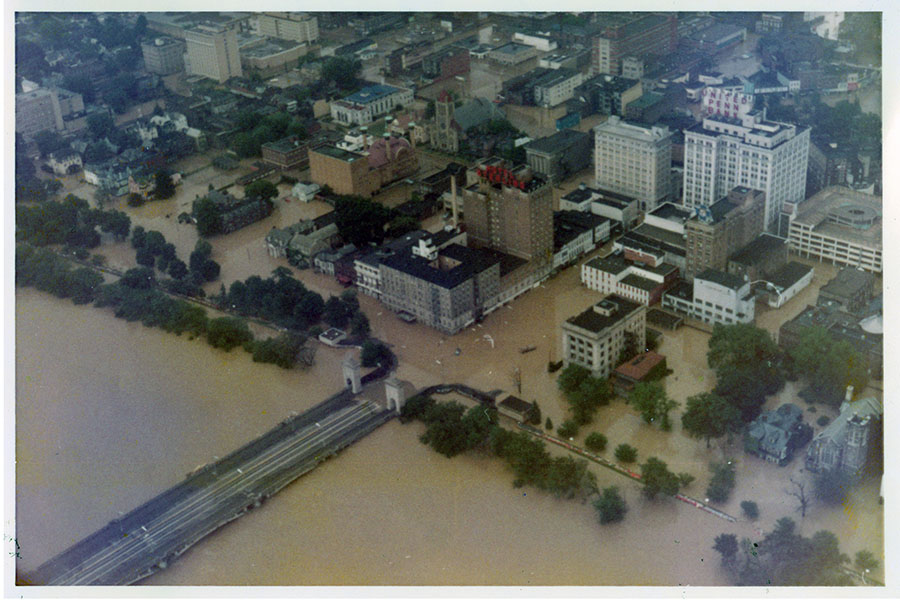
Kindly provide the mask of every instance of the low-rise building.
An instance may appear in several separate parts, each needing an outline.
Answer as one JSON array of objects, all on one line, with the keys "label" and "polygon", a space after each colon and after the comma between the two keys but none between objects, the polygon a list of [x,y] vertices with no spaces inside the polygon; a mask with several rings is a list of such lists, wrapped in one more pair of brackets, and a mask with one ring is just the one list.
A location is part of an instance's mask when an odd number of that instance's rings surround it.
[{"label": "low-rise building", "polygon": [[780,406],[775,411],[765,411],[750,425],[744,439],[744,447],[746,452],[782,466],[790,462],[795,451],[803,447],[812,438],[812,428],[807,424],[803,422],[803,410],[793,403],[787,403]]},{"label": "low-rise building", "polygon": [[766,301],[771,308],[779,308],[804,289],[811,283],[814,273],[814,268],[795,261],[790,261],[770,275],[766,279],[755,284],[758,290],[757,297]]},{"label": "low-rise building", "polygon": [[48,158],[47,165],[52,169],[55,174],[63,176],[69,174],[77,172],[82,169],[83,165],[81,155],[73,150],[64,150],[51,153]]},{"label": "low-rise building", "polygon": [[859,268],[875,273],[881,273],[883,269],[882,230],[882,198],[840,187],[828,187],[796,207],[789,217],[789,238],[790,250],[802,257],[813,258],[834,264]]},{"label": "low-rise building", "polygon": [[599,245],[609,239],[610,231],[610,223],[608,219],[591,214],[574,211],[555,211],[554,216],[554,247],[553,270],[576,261],[579,257],[592,251]]},{"label": "low-rise building", "polygon": [[519,422],[525,422],[530,414],[533,407],[531,403],[525,401],[513,395],[509,395],[503,400],[498,403],[498,412]]},{"label": "low-rise building", "polygon": [[309,164],[308,151],[308,143],[302,141],[296,136],[289,136],[279,140],[262,144],[261,149],[263,161],[284,170],[287,169],[304,169]]},{"label": "low-rise building", "polygon": [[389,183],[415,174],[418,169],[418,159],[414,147],[404,138],[390,137],[387,133],[385,138],[376,141],[369,146],[366,154],[347,151],[335,146],[325,145],[309,150],[310,179],[323,186],[328,185],[336,194],[370,196]]},{"label": "low-rise building", "polygon": [[590,134],[571,129],[567,129],[546,137],[525,144],[525,149],[528,165],[536,172],[546,176],[553,183],[559,182],[576,173],[590,167],[592,155],[592,142]]},{"label": "low-rise building", "polygon": [[629,347],[644,348],[646,337],[646,307],[617,296],[609,296],[579,314],[569,318],[561,324],[563,359],[565,365],[577,364],[591,370],[593,376],[601,378],[608,377],[616,365],[622,350]]},{"label": "low-rise building", "polygon": [[581,280],[588,288],[606,294],[614,294],[646,306],[654,304],[660,300],[664,292],[678,281],[678,269],[674,265],[663,263],[657,266],[650,266],[643,263],[628,260],[619,252],[602,258],[598,256],[582,265]]},{"label": "low-rise building", "polygon": [[561,197],[559,201],[559,209],[565,211],[574,211],[587,212],[607,218],[613,223],[612,230],[620,232],[629,230],[636,225],[640,214],[637,199],[611,191],[587,187],[583,182],[576,189]]},{"label": "low-rise building", "polygon": [[636,384],[655,380],[664,376],[667,370],[666,357],[653,351],[646,351],[618,366],[614,372],[614,385],[617,393],[624,397],[633,389]]},{"label": "low-rise building", "polygon": [[783,238],[766,233],[762,233],[745,246],[731,255],[728,259],[727,272],[740,277],[753,281],[764,279],[784,266],[788,261],[788,242]]},{"label": "low-rise building", "polygon": [[307,203],[314,199],[321,189],[319,185],[315,183],[303,182],[298,182],[292,187],[291,196],[301,202]]},{"label": "low-rise building", "polygon": [[585,101],[589,114],[597,113],[611,115],[625,116],[628,104],[641,96],[643,92],[641,81],[607,74],[599,74],[581,84],[575,90],[574,96]]},{"label": "low-rise building", "polygon": [[755,316],[755,303],[750,281],[721,271],[708,269],[695,277],[692,285],[686,282],[677,284],[663,294],[662,307],[709,325],[720,324],[753,323]]},{"label": "low-rise building", "polygon": [[853,314],[860,314],[874,297],[875,286],[874,285],[875,279],[872,273],[857,269],[846,267],[840,270],[837,275],[819,290],[817,301],[818,306],[840,310]]},{"label": "low-rise building", "polygon": [[398,106],[408,106],[412,104],[413,98],[413,90],[381,84],[366,87],[338,101],[332,102],[331,107],[331,116],[337,122],[349,125],[364,125],[371,122],[377,117],[391,112]]},{"label": "low-rise building", "polygon": [[487,53],[487,59],[503,66],[511,66],[519,64],[538,56],[538,51],[535,47],[513,42],[495,48]]},{"label": "low-rise building", "polygon": [[805,463],[808,470],[818,473],[840,471],[853,475],[860,474],[865,466],[868,458],[870,447],[882,431],[883,403],[872,397],[853,402],[845,401],[841,406],[839,416],[822,431],[815,436],[807,450]]}]

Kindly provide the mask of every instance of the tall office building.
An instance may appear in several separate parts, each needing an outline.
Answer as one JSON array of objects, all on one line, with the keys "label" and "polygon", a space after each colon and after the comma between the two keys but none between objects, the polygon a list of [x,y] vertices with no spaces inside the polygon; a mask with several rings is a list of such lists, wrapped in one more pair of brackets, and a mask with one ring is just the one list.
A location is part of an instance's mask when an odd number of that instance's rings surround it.
[{"label": "tall office building", "polygon": [[312,44],[318,39],[319,35],[317,18],[306,14],[289,12],[266,12],[258,15],[259,33],[264,36]]},{"label": "tall office building", "polygon": [[487,247],[531,261],[539,265],[551,262],[553,253],[553,200],[552,187],[545,178],[532,172],[530,168],[520,165],[509,169],[501,158],[493,157],[479,163],[476,167],[468,172],[468,185],[461,191],[468,241],[476,247]]},{"label": "tall office building", "polygon": [[765,224],[770,230],[774,227],[783,206],[788,203],[800,203],[805,197],[810,135],[809,128],[766,120],[764,111],[753,110],[738,118],[729,118],[716,115],[707,116],[699,123],[685,130],[683,190],[685,206],[711,205],[735,187],[741,186],[763,191],[766,197]]},{"label": "tall office building", "polygon": [[660,14],[635,13],[631,15],[613,14],[603,16],[611,21],[598,37],[594,38],[592,53],[592,73],[597,74],[621,75],[622,60],[627,56],[642,57],[648,55],[664,55],[675,51],[677,47],[677,18],[674,13]]},{"label": "tall office building", "polygon": [[669,188],[672,152],[671,131],[666,127],[652,126],[624,121],[616,116],[610,116],[608,120],[595,128],[595,150],[594,154],[596,187],[638,198],[641,210],[650,211],[667,199]]},{"label": "tall office building", "polygon": [[151,73],[162,75],[170,75],[184,70],[184,59],[185,45],[183,41],[166,37],[159,37],[146,42],[142,42],[141,46],[146,70]]},{"label": "tall office building", "polygon": [[194,75],[201,75],[223,83],[232,77],[242,77],[243,73],[238,49],[236,30],[219,27],[201,25],[185,31],[185,40],[187,47],[188,73]]}]

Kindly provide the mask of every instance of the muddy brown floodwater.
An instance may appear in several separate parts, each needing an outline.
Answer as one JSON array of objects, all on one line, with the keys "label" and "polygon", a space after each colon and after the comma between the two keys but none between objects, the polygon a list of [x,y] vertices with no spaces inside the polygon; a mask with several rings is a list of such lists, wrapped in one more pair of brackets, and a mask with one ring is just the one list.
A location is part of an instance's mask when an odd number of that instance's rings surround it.
[{"label": "muddy brown floodwater", "polygon": [[[513,489],[512,476],[499,461],[476,455],[446,459],[419,443],[422,425],[390,422],[289,487],[255,511],[203,540],[165,571],[145,580],[148,585],[491,584],[526,585],[726,585],[711,542],[722,531],[756,539],[780,517],[793,516],[806,536],[822,528],[836,532],[846,555],[865,548],[882,557],[883,516],[875,480],[857,490],[846,507],[815,506],[802,521],[786,488],[799,460],[782,469],[743,454],[738,443],[716,442],[711,449],[681,433],[679,409],[673,413],[674,430],[668,434],[643,423],[633,410],[616,400],[579,433],[576,442],[595,429],[608,435],[610,450],[623,441],[639,448],[639,461],[655,454],[674,470],[698,477],[686,492],[701,498],[709,478],[707,466],[711,460],[736,460],[737,488],[722,509],[738,517],[742,499],[759,503],[760,521],[729,523],[672,500],[645,501],[637,485],[599,466],[592,466],[601,486],[619,485],[630,510],[623,523],[601,527],[591,506],[558,499],[530,488]],[[340,352],[321,347],[311,371],[289,371],[254,363],[239,349],[226,354],[202,343],[115,319],[108,311],[80,306],[28,289],[16,291],[17,533],[23,550],[20,569],[31,569],[79,539],[175,483],[197,465],[229,452],[293,412],[304,410],[340,388]],[[558,323],[594,303],[600,296],[578,284],[578,268],[565,271],[488,316],[482,323],[450,338],[419,324],[404,324],[370,297],[359,298],[377,336],[389,342],[401,360],[398,375],[419,387],[447,380],[486,389],[513,390],[512,371],[518,367],[522,375],[521,398],[537,401],[557,425],[566,418],[565,405],[546,366],[548,359],[559,360]],[[666,333],[660,351],[669,357],[668,395],[679,401],[714,384],[705,359],[708,334],[691,328]],[[240,254],[251,251],[251,261],[270,261],[266,268],[286,264],[257,252],[259,241],[225,236],[230,249],[216,245],[225,273],[241,276]],[[815,293],[809,290],[780,310],[761,315],[761,325],[775,330],[782,316],[797,313]],[[312,289],[328,294],[343,289],[331,278],[304,270],[296,275]],[[797,400],[795,387],[789,384],[769,405]],[[827,267],[815,279],[813,289],[827,281]]]}]

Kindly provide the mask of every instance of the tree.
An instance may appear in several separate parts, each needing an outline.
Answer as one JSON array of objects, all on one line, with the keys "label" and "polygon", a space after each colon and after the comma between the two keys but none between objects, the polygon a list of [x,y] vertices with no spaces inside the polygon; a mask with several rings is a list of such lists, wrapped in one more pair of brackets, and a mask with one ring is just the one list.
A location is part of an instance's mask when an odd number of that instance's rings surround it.
[{"label": "tree", "polygon": [[230,317],[220,317],[209,321],[207,332],[207,340],[210,345],[216,348],[221,348],[227,351],[253,340],[253,336],[249,329],[246,322],[242,319]]},{"label": "tree", "polygon": [[766,399],[767,389],[764,381],[757,377],[751,368],[740,369],[728,370],[717,376],[717,383],[712,393],[722,398],[741,412],[741,422],[747,423],[751,422],[759,416]]},{"label": "tree", "polygon": [[409,233],[418,230],[420,227],[420,221],[414,217],[404,215],[400,215],[393,219],[388,225],[386,235],[391,238],[398,238]]},{"label": "tree", "polygon": [[171,277],[175,279],[182,279],[188,274],[188,270],[186,264],[181,260],[176,257],[170,260],[168,267],[168,272]]},{"label": "tree", "polygon": [[363,67],[359,60],[336,57],[332,57],[324,62],[321,72],[321,79],[325,81],[332,81],[341,88],[347,89],[355,86],[357,82],[357,77]]},{"label": "tree", "polygon": [[637,449],[627,444],[624,443],[617,446],[614,452],[614,455],[617,460],[624,463],[631,463],[636,461],[637,455]]},{"label": "tree", "polygon": [[589,370],[582,366],[574,363],[569,363],[560,373],[557,379],[557,383],[559,387],[563,392],[568,393],[576,391],[584,380],[591,375]]},{"label": "tree", "polygon": [[713,463],[710,467],[710,471],[714,472],[706,491],[707,497],[714,502],[726,502],[735,485],[735,470],[733,465],[729,461],[726,463]]},{"label": "tree", "polygon": [[136,256],[136,262],[140,265],[147,267],[152,267],[155,265],[156,259],[153,253],[149,251],[146,247],[141,247],[137,249]]},{"label": "tree", "polygon": [[361,362],[363,367],[373,367],[390,361],[392,357],[392,353],[383,343],[370,339],[363,342],[361,353]]},{"label": "tree", "polygon": [[218,209],[215,204],[211,199],[205,197],[195,202],[194,210],[197,223],[197,229],[200,236],[207,237],[220,233],[222,228],[222,223],[221,216]]},{"label": "tree", "polygon": [[725,325],[717,324],[709,341],[709,349],[707,355],[708,365],[718,373],[723,369],[732,369],[744,366],[755,366],[761,368],[774,369],[780,356],[780,352],[768,332],[751,324],[743,324]]},{"label": "tree", "polygon": [[166,241],[164,235],[158,231],[154,230],[151,230],[145,233],[143,247],[155,256],[162,254],[165,246],[166,246]]},{"label": "tree", "polygon": [[597,432],[593,432],[585,438],[585,446],[594,453],[601,452],[605,449],[608,442],[607,437],[601,433]]},{"label": "tree", "polygon": [[526,414],[525,422],[531,424],[539,426],[541,422],[542,418],[541,410],[537,402],[538,401],[533,401],[529,409]]},{"label": "tree", "polygon": [[358,311],[350,318],[350,332],[352,336],[360,338],[368,337],[371,331],[369,320],[363,312]]},{"label": "tree", "polygon": [[144,246],[146,237],[146,233],[145,229],[141,226],[135,226],[131,233],[131,243],[132,247],[136,249],[140,248]]},{"label": "tree", "polygon": [[317,293],[310,291],[303,295],[295,307],[293,313],[304,325],[309,326],[319,322],[323,313],[325,303],[321,296]]},{"label": "tree", "polygon": [[322,317],[324,321],[332,327],[342,328],[346,327],[353,313],[351,309],[339,297],[332,296],[325,302]]},{"label": "tree", "polygon": [[170,198],[175,195],[176,190],[170,174],[164,169],[156,171],[154,178],[155,184],[155,188],[153,193],[156,198],[162,200]]},{"label": "tree", "polygon": [[546,420],[545,424],[545,428],[548,432],[553,430],[553,423],[550,417],[547,417]]},{"label": "tree", "polygon": [[602,496],[593,504],[598,512],[600,523],[605,524],[616,522],[623,520],[627,511],[626,503],[620,494],[616,486],[612,486],[603,489]]},{"label": "tree", "polygon": [[758,507],[756,503],[752,501],[742,501],[740,506],[741,506],[742,511],[746,517],[752,520],[757,519],[759,515],[759,511]]},{"label": "tree", "polygon": [[640,413],[645,422],[649,423],[659,421],[663,429],[668,429],[669,418],[667,413],[678,405],[675,401],[669,399],[661,382],[655,381],[637,383],[628,395],[628,403],[634,406]]},{"label": "tree", "polygon": [[250,183],[244,187],[244,195],[248,198],[253,198],[255,197],[264,200],[266,200],[277,197],[278,193],[278,189],[276,185],[269,181],[264,179],[259,179]]},{"label": "tree", "polygon": [[723,565],[733,565],[736,559],[739,548],[736,535],[723,533],[716,537],[713,549],[721,555]]},{"label": "tree", "polygon": [[52,153],[68,147],[67,143],[57,132],[49,130],[43,130],[34,135],[34,140],[42,156],[46,158]]},{"label": "tree", "polygon": [[688,398],[686,402],[686,408],[682,416],[682,427],[692,437],[706,439],[706,447],[710,448],[710,438],[720,438],[727,433],[735,431],[741,426],[741,412],[732,405],[713,393],[701,393]]},{"label": "tree", "polygon": [[259,341],[252,341],[247,344],[247,349],[252,352],[252,358],[254,362],[272,363],[284,369],[291,369],[296,363],[299,352],[305,340],[303,336],[292,333],[284,333],[276,337]]},{"label": "tree", "polygon": [[134,289],[149,289],[155,285],[155,276],[152,268],[144,267],[140,267],[127,270],[121,278],[119,283],[124,286]]},{"label": "tree", "polygon": [[860,571],[867,574],[869,571],[873,571],[877,569],[880,563],[869,550],[862,550],[856,553],[854,563],[855,567]]},{"label": "tree", "polygon": [[578,424],[572,420],[568,419],[563,422],[556,431],[563,438],[570,438],[575,436],[578,432]]},{"label": "tree", "polygon": [[392,215],[391,210],[379,203],[357,197],[339,196],[335,202],[335,222],[343,239],[348,243],[361,247],[368,245],[370,242],[381,243],[385,236],[385,226],[391,219]]},{"label": "tree", "polygon": [[804,518],[811,502],[811,498],[807,489],[807,482],[797,479],[792,476],[788,479],[792,485],[792,487],[785,490],[787,494],[794,497],[798,502],[797,510],[801,512],[801,518]]},{"label": "tree", "polygon": [[644,484],[643,492],[646,496],[651,499],[655,498],[657,494],[662,493],[668,495],[673,495],[678,493],[680,484],[677,475],[668,470],[667,464],[655,457],[649,457],[645,463],[641,465],[641,479]]}]

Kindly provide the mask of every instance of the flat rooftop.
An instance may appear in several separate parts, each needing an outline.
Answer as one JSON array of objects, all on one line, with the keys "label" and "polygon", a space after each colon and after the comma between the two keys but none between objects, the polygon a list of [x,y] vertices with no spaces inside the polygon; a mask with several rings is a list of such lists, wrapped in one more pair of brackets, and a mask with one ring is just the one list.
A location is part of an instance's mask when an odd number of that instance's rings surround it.
[{"label": "flat rooftop", "polygon": [[[598,333],[622,320],[642,306],[619,296],[608,296],[602,300],[574,317],[570,317],[566,322],[591,332]],[[616,310],[607,316],[596,311],[595,307],[611,306]]]},{"label": "flat rooftop", "polygon": [[740,250],[736,252],[729,257],[729,261],[733,261],[745,265],[751,265],[768,253],[784,247],[787,242],[786,239],[766,233],[762,233]]},{"label": "flat rooftop", "polygon": [[[863,245],[880,248],[882,244],[882,198],[851,190],[845,187],[833,186],[824,189],[798,205],[798,215],[793,222],[813,228],[817,233]],[[832,215],[840,215],[851,210],[859,210],[868,215],[873,211],[879,215],[875,223],[866,229],[828,221]]]},{"label": "flat rooftop", "polygon": [[644,223],[633,230],[633,233],[644,236],[651,239],[660,241],[675,247],[683,249],[686,247],[686,242],[682,234],[664,229],[645,223]]},{"label": "flat rooftop", "polygon": [[794,261],[790,261],[780,268],[768,278],[769,282],[784,289],[788,288],[795,284],[813,270],[813,267]]},{"label": "flat rooftop", "polygon": [[366,87],[344,98],[343,101],[359,104],[363,104],[375,101],[391,94],[401,91],[401,88],[381,84]]},{"label": "flat rooftop", "polygon": [[351,162],[355,160],[367,158],[364,155],[352,152],[336,147],[337,146],[323,145],[315,148],[309,151],[326,155],[347,162]]}]

